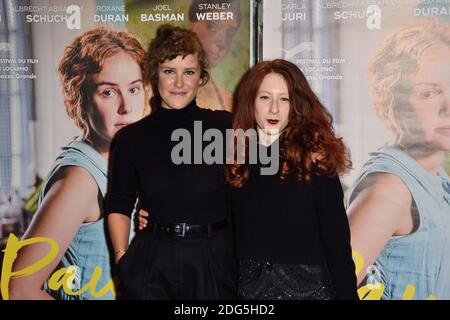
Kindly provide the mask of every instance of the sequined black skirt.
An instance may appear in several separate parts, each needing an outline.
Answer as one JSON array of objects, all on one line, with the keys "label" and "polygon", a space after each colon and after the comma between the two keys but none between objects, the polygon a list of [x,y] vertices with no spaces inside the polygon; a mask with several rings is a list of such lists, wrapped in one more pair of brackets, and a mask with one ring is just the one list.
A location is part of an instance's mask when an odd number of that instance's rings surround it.
[{"label": "sequined black skirt", "polygon": [[238,294],[240,299],[263,300],[330,300],[336,298],[335,290],[327,268],[319,265],[292,265],[264,262],[258,262],[251,260],[241,260],[239,268],[238,289]]}]

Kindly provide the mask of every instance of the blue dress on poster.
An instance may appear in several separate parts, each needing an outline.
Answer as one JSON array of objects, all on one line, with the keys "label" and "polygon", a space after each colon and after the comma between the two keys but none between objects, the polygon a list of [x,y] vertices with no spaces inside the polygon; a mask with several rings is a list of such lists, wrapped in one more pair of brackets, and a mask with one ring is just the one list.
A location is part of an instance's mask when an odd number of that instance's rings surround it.
[{"label": "blue dress on poster", "polygon": [[[95,268],[100,267],[102,272],[99,280],[96,285],[96,291],[98,291],[106,285],[111,279],[111,264],[110,257],[105,230],[105,220],[103,217],[96,221],[91,223],[83,223],[73,239],[57,268],[76,268],[76,272],[71,289],[75,292],[86,286],[91,279]],[[56,160],[44,184],[40,197],[39,202],[41,202],[50,186],[49,182],[55,173],[64,166],[77,166],[82,167],[90,173],[95,180],[104,199],[107,187],[107,160],[102,157],[98,152],[85,142],[81,141],[72,141],[66,146],[62,148],[63,150]],[[93,297],[88,289],[80,295],[69,295],[61,288],[57,291],[53,291],[48,288],[47,282],[44,287],[46,291],[56,299],[61,300],[83,300],[87,299],[108,300],[116,299],[111,289],[104,295],[100,297]]]},{"label": "blue dress on poster", "polygon": [[380,151],[371,153],[371,157],[363,167],[354,185],[349,193],[347,208],[356,195],[358,186],[369,174],[378,173],[389,173],[398,176],[408,188],[417,207],[419,218],[419,227],[409,235],[391,237],[373,265],[378,269],[381,280],[385,287],[382,299],[389,300],[401,300],[408,285],[414,286],[415,290],[413,299],[424,300],[432,296],[440,300],[450,300],[450,179],[443,167],[439,167],[439,175],[433,175],[420,166],[412,157],[402,150],[392,147],[384,147]]}]

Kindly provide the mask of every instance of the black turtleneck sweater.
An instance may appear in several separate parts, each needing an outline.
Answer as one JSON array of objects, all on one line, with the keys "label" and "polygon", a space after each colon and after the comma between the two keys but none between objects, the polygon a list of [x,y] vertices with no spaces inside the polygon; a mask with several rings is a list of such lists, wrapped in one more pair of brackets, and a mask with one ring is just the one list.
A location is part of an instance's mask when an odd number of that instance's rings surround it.
[{"label": "black turtleneck sweater", "polygon": [[[150,213],[149,220],[161,223],[180,223],[203,224],[221,221],[229,216],[229,209],[226,199],[226,193],[223,178],[223,164],[205,164],[202,159],[201,164],[194,164],[194,139],[198,141],[198,134],[194,137],[194,121],[201,121],[202,128],[201,133],[210,128],[219,129],[222,133],[231,126],[231,113],[223,111],[215,111],[199,108],[194,101],[181,110],[166,109],[159,106],[155,112],[142,120],[128,126],[119,132],[112,148],[112,155],[110,184],[106,204],[106,213],[114,212],[130,216],[138,196],[143,208]],[[185,133],[189,133],[191,140],[191,164],[174,164],[171,157],[172,150],[180,141],[171,141],[172,134],[175,129],[185,129]],[[202,147],[207,146],[211,142],[203,142]]]},{"label": "black turtleneck sweater", "polygon": [[[355,268],[352,258],[349,227],[345,209],[343,203],[343,191],[338,177],[329,177],[313,176],[310,182],[299,182],[291,174],[284,182],[280,181],[278,175],[261,175],[261,164],[250,164],[249,169],[249,178],[241,188],[230,188],[230,197],[233,214],[236,236],[236,246],[237,256],[242,259],[252,259],[257,261],[290,264],[306,264],[327,266],[335,285],[338,299],[357,299]],[[263,150],[263,154],[268,154],[271,149],[258,144]]]}]

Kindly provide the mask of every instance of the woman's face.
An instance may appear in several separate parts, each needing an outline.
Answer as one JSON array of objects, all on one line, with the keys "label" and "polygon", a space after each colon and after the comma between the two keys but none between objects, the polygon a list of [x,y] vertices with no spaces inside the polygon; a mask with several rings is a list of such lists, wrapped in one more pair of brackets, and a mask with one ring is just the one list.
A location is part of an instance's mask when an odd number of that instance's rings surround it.
[{"label": "woman's face", "polygon": [[190,29],[196,33],[204,48],[207,53],[209,61],[212,68],[216,65],[226,56],[230,49],[233,38],[238,28],[238,19],[231,19],[229,20],[218,20],[212,21],[208,20],[202,21],[192,22]]},{"label": "woman's face", "polygon": [[90,134],[93,141],[101,143],[110,143],[119,129],[139,120],[143,117],[145,104],[145,96],[143,86],[142,72],[140,66],[131,56],[124,52],[120,52],[108,58],[104,61],[102,71],[93,77],[94,90],[92,96],[92,106],[88,111],[88,118],[90,129]]},{"label": "woman's face", "polygon": [[409,97],[409,101],[420,129],[427,145],[432,146],[438,150],[450,151],[450,47],[446,46],[431,50],[423,55],[420,67],[418,71],[411,79],[413,87],[412,92]]},{"label": "woman's face", "polygon": [[169,109],[182,109],[188,105],[196,96],[201,80],[201,72],[199,62],[196,54],[190,54],[185,57],[179,56],[171,60],[166,60],[159,65],[158,80],[158,90],[162,100],[162,107]]},{"label": "woman's face", "polygon": [[288,125],[289,121],[290,102],[288,88],[287,84],[283,76],[277,73],[270,73],[265,76],[257,93],[255,101],[255,116],[258,127],[262,129],[266,129],[268,134],[279,134]]}]

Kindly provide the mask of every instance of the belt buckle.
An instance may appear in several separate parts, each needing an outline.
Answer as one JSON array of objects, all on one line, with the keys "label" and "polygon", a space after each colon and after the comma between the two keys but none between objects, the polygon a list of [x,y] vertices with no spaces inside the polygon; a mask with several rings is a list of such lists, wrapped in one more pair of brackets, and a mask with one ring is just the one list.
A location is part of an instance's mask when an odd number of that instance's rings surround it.
[{"label": "belt buckle", "polygon": [[[185,237],[186,231],[186,223],[178,223],[180,224],[176,224],[174,230],[177,236],[181,237]],[[181,234],[178,233],[181,231]]]}]

